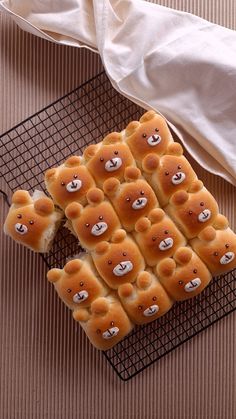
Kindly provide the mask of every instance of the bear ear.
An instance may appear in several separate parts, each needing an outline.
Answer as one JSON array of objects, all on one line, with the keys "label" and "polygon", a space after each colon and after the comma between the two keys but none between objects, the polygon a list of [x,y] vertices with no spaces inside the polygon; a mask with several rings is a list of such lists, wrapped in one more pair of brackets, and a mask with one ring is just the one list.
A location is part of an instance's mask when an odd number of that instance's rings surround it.
[{"label": "bear ear", "polygon": [[85,159],[85,160],[89,161],[88,160],[95,156],[97,152],[99,147],[98,144],[92,144],[88,146],[84,151],[83,155]]},{"label": "bear ear", "polygon": [[141,179],[141,171],[136,167],[135,167],[130,166],[125,169],[124,176],[126,182],[131,182],[139,179],[140,177]]},{"label": "bear ear", "polygon": [[135,227],[135,231],[139,233],[145,232],[147,230],[151,227],[151,223],[149,219],[146,217],[142,217],[136,222]]},{"label": "bear ear", "polygon": [[101,255],[105,254],[108,250],[110,246],[108,242],[104,241],[102,241],[97,244],[95,248],[95,252],[97,255]]},{"label": "bear ear", "polygon": [[131,121],[127,126],[125,130],[125,134],[127,138],[128,137],[130,136],[139,128],[140,124],[138,121]]},{"label": "bear ear", "polygon": [[119,243],[121,242],[126,238],[127,234],[125,230],[121,229],[117,229],[112,236],[111,241],[114,243]]},{"label": "bear ear", "polygon": [[33,203],[29,193],[27,191],[23,190],[19,190],[15,192],[12,197],[12,203],[16,205],[24,206],[25,205]]},{"label": "bear ear", "polygon": [[114,132],[110,133],[106,136],[104,138],[102,142],[105,145],[116,144],[114,143],[121,142],[122,140],[122,134],[117,132]]},{"label": "bear ear", "polygon": [[141,117],[139,121],[140,121],[140,123],[146,122],[151,120],[152,119],[156,116],[157,116],[157,114],[154,110],[150,110],[146,112],[141,116]]},{"label": "bear ear", "polygon": [[82,267],[83,263],[82,260],[78,259],[73,259],[75,260],[70,260],[69,263],[68,261],[64,267],[64,271],[68,274],[70,275],[75,273],[79,271]]},{"label": "bear ear", "polygon": [[65,210],[65,214],[67,218],[72,220],[78,218],[81,214],[83,207],[82,205],[76,202],[73,202],[68,205],[67,206]]},{"label": "bear ear", "polygon": [[114,177],[110,177],[112,178],[108,178],[103,184],[103,188],[104,192],[107,196],[111,196],[115,195],[120,185],[120,181]]},{"label": "bear ear", "polygon": [[45,178],[47,182],[54,181],[56,177],[57,171],[57,169],[55,168],[50,168],[52,169],[48,169],[45,173]]},{"label": "bear ear", "polygon": [[131,297],[134,292],[134,288],[132,284],[130,283],[124,283],[118,287],[118,295],[122,298],[126,298]]},{"label": "bear ear", "polygon": [[144,158],[142,161],[142,166],[143,170],[147,173],[153,173],[158,167],[160,163],[160,159],[156,154],[152,153],[151,153],[144,157]]},{"label": "bear ear", "polygon": [[159,274],[159,277],[169,277],[173,275],[176,268],[176,264],[174,260],[171,258],[165,258],[157,265],[156,270],[158,276]]},{"label": "bear ear", "polygon": [[213,227],[218,230],[223,230],[229,227],[229,222],[227,218],[223,215],[222,214],[218,214],[216,217],[215,221],[214,219]]},{"label": "bear ear", "polygon": [[81,162],[81,157],[79,156],[72,156],[68,158],[64,163],[65,166],[68,167],[73,167],[80,166]]},{"label": "bear ear", "polygon": [[189,263],[192,257],[193,253],[191,249],[187,247],[182,247],[178,248],[174,255],[174,259],[177,260],[175,261],[181,265],[185,265],[185,264]]},{"label": "bear ear", "polygon": [[197,179],[193,181],[188,190],[188,192],[193,193],[199,192],[203,187],[204,186],[202,181],[198,179]]},{"label": "bear ear", "polygon": [[161,222],[165,216],[165,212],[160,208],[156,208],[152,210],[151,210],[148,215],[148,217],[150,220],[152,224]]},{"label": "bear ear", "polygon": [[187,192],[183,190],[178,190],[180,191],[175,192],[170,199],[170,204],[174,206],[177,206],[182,205],[188,201],[189,197],[188,193]]},{"label": "bear ear", "polygon": [[78,310],[74,310],[72,315],[73,315],[74,320],[78,321],[79,322],[86,322],[88,321],[90,316],[88,310],[84,309],[76,309]]},{"label": "bear ear", "polygon": [[91,310],[92,314],[99,315],[105,315],[109,310],[109,304],[106,298],[104,297],[100,297],[93,301],[91,305]]},{"label": "bear ear", "polygon": [[87,196],[88,203],[91,205],[96,205],[102,203],[104,199],[104,194],[102,190],[98,188],[91,188],[87,193],[86,198]]},{"label": "bear ear", "polygon": [[203,241],[209,242],[214,240],[216,237],[216,231],[212,226],[208,226],[199,233],[198,238]]},{"label": "bear ear", "polygon": [[34,203],[34,207],[36,212],[43,216],[47,216],[53,213],[54,209],[54,205],[53,201],[49,198],[45,197],[46,198],[41,198],[35,201]]},{"label": "bear ear", "polygon": [[172,142],[174,143],[169,144],[167,148],[166,154],[175,156],[179,156],[183,155],[183,150],[182,146],[178,143],[176,142]]},{"label": "bear ear", "polygon": [[146,289],[151,285],[152,281],[152,277],[150,273],[146,271],[143,271],[138,274],[137,280],[137,284],[138,288],[142,289]]},{"label": "bear ear", "polygon": [[47,277],[48,281],[52,283],[56,282],[60,279],[62,272],[62,270],[57,268],[54,268],[50,270],[47,273]]}]

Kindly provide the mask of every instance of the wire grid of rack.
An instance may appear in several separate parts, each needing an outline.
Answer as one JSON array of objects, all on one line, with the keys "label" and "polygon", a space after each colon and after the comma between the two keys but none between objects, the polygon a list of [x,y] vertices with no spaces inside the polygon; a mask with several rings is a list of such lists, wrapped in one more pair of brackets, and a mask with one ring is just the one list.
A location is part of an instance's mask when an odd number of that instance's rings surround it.
[{"label": "wire grid of rack", "polygon": [[[0,137],[0,171],[9,189],[9,194],[20,188],[32,191],[38,188],[46,192],[43,177],[45,170],[61,163],[72,154],[81,154],[88,144],[98,142],[109,132],[114,130],[121,131],[130,120],[139,118],[143,110],[116,92],[103,72],[16,126]],[[176,304],[166,315],[157,320],[146,325],[137,327],[117,345],[103,354],[122,380],[128,380],[162,357],[217,321],[236,309],[236,270],[214,279],[208,287],[196,298]],[[50,254],[42,256],[48,268],[57,267],[63,267],[67,259],[81,251],[78,241],[70,233],[66,228],[62,227],[58,232]]]}]

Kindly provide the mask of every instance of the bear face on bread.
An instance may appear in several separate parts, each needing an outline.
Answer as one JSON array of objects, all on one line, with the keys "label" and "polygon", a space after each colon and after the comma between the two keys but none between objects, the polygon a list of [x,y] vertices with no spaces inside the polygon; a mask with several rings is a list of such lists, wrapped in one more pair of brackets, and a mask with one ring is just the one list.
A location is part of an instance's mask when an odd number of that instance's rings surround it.
[{"label": "bear face on bread", "polygon": [[140,270],[144,270],[145,264],[142,256],[137,245],[132,238],[133,237],[128,236],[124,230],[117,230],[112,237],[112,244],[105,241],[98,244],[95,249],[91,254],[95,265],[100,275],[107,284],[113,289],[117,289],[122,284],[128,282],[134,282]]},{"label": "bear face on bread", "polygon": [[167,205],[171,196],[179,190],[188,190],[197,178],[197,176],[187,159],[183,155],[183,147],[178,143],[174,142],[169,145],[165,155],[160,157],[152,153],[147,155],[143,160],[142,165],[146,178],[152,186],[156,193],[159,201],[162,206]]},{"label": "bear face on bread", "polygon": [[158,208],[152,210],[147,217],[144,217],[136,222],[134,235],[137,242],[146,261],[149,266],[155,266],[161,259],[173,256],[178,247],[186,244],[186,240],[172,221],[165,213],[162,209]]},{"label": "bear face on bread", "polygon": [[155,112],[151,110],[147,112],[141,117],[139,121],[133,121],[129,123],[125,130],[125,140],[129,147],[136,161],[140,168],[143,159],[146,155],[150,153],[154,153],[159,156],[163,155],[166,151],[168,144],[173,141],[172,136],[166,122],[164,118],[159,115]]},{"label": "bear face on bread", "polygon": [[207,189],[203,185],[201,181],[194,181],[191,187],[191,191],[188,192],[181,190],[173,194],[169,204],[166,208],[167,212],[180,228],[186,237],[190,239],[195,237],[207,226],[212,224],[217,216],[219,211],[217,202]]},{"label": "bear face on bread", "polygon": [[55,203],[63,209],[72,202],[77,202],[83,205],[87,204],[86,203],[86,194],[90,188],[95,187],[95,182],[88,170],[85,166],[81,164],[81,157],[77,156],[72,156],[66,160],[63,164],[56,168],[48,169],[45,173],[45,181],[47,189],[52,198]]},{"label": "bear face on bread", "polygon": [[130,151],[128,146],[122,142],[122,138],[120,133],[116,133],[114,132],[105,137],[102,142],[97,144],[93,144],[87,147],[84,152],[84,158],[87,167],[92,174],[96,182],[97,186],[102,187],[104,181],[111,177],[115,177],[120,180],[123,180],[125,168],[129,166],[135,166],[135,162],[133,157]]},{"label": "bear face on bread", "polygon": [[127,283],[122,285],[118,288],[118,293],[123,305],[131,320],[136,324],[144,324],[152,321],[163,315],[172,307],[173,303],[163,287],[152,272],[144,271],[138,274],[136,284]]},{"label": "bear face on bread", "polygon": [[81,204],[74,202],[68,205],[65,211],[66,216],[71,220],[73,229],[77,236],[82,246],[87,249],[90,250],[94,249],[97,244],[102,241],[109,241],[116,229],[120,228],[120,222],[111,204],[106,200],[104,200],[104,194],[99,188],[91,188],[87,194],[87,200],[89,204],[84,207]]},{"label": "bear face on bread", "polygon": [[213,275],[219,275],[229,271],[236,268],[236,235],[228,226],[228,221],[225,216],[219,215],[216,220],[213,226],[209,226],[204,229],[199,235],[199,236],[191,241],[191,245],[195,251],[206,264]]},{"label": "bear face on bread", "polygon": [[92,262],[89,257],[85,260],[75,259],[70,261],[61,269],[54,268],[47,272],[47,276],[48,280],[53,283],[59,296],[68,307],[73,310],[77,310],[85,307],[89,307],[94,300],[100,296],[103,296],[108,293],[106,288],[98,278],[95,273],[95,270],[92,266]]},{"label": "bear face on bread", "polygon": [[170,258],[163,259],[156,267],[158,278],[169,295],[175,300],[179,301],[191,298],[199,294],[209,283],[212,277],[206,266],[191,248],[181,247],[175,252],[174,259]]},{"label": "bear face on bread", "polygon": [[150,211],[152,209],[158,205],[157,199],[152,189],[145,179],[141,178],[141,173],[139,169],[135,167],[127,167],[124,174],[125,180],[122,184],[117,178],[110,178],[104,182],[103,187],[104,191],[111,201],[118,215],[122,225],[127,231],[132,231],[137,220],[141,217],[147,215]]},{"label": "bear face on bread", "polygon": [[60,211],[55,210],[54,205],[52,200],[42,193],[36,191],[31,198],[30,194],[26,191],[22,190],[17,190],[12,197],[12,204],[9,210],[4,226],[4,232],[11,237],[17,242],[22,244],[36,252],[48,252],[53,239],[59,226],[59,222],[63,216]]},{"label": "bear face on bread", "polygon": [[73,312],[73,317],[78,321],[85,331],[92,344],[98,349],[103,350],[107,350],[111,348],[120,341],[132,330],[133,326],[122,306],[118,299],[115,295],[110,295],[106,297],[101,297],[92,302],[90,313],[87,309]]}]

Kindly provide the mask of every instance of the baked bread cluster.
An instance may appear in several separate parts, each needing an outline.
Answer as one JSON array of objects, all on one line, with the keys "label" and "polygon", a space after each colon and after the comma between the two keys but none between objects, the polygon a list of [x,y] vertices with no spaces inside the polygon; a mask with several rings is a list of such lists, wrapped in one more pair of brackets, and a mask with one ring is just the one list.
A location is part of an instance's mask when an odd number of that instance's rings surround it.
[{"label": "baked bread cluster", "polygon": [[12,204],[5,222],[4,229],[12,238],[36,251],[47,252],[64,213],[67,219],[66,225],[77,238],[86,252],[67,262],[63,269],[52,268],[47,275],[49,281],[53,283],[59,296],[72,311],[74,319],[78,321],[95,347],[104,350],[111,348],[133,329],[135,324],[145,324],[165,314],[176,301],[186,300],[199,294],[209,283],[214,275],[222,274],[236,267],[236,235],[229,227],[226,217],[220,214],[217,202],[200,180],[183,154],[181,144],[174,142],[164,118],[152,111],[148,111],[137,121],[133,121],[120,133],[112,132],[99,143],[88,146],[82,156],[72,156],[58,167],[47,170],[45,174],[45,184],[51,199],[37,192],[31,198],[27,191],[18,191],[13,195]]}]

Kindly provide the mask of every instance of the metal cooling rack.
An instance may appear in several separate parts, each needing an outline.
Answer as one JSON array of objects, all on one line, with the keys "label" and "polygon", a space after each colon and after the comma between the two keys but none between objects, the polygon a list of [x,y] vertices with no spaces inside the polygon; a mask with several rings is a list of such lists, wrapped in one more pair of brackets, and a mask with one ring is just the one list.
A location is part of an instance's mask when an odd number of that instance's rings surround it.
[{"label": "metal cooling rack", "polygon": [[[31,191],[38,188],[46,192],[43,177],[45,170],[61,163],[72,154],[81,154],[88,144],[100,141],[105,135],[113,130],[119,131],[125,127],[130,120],[139,118],[144,111],[116,92],[103,72],[8,131],[0,137],[0,172],[6,183],[7,193],[6,197],[19,188]],[[159,319],[147,325],[137,327],[125,338],[112,349],[104,353],[106,358],[122,380],[127,380],[140,372],[159,359],[197,334],[236,309],[236,269],[226,275],[214,279],[208,287],[196,298],[180,303],[176,303],[170,311]],[[57,235],[52,249],[48,255],[42,256],[48,268],[57,267],[63,267],[67,259],[81,250],[76,239],[65,228],[61,228]]]}]

